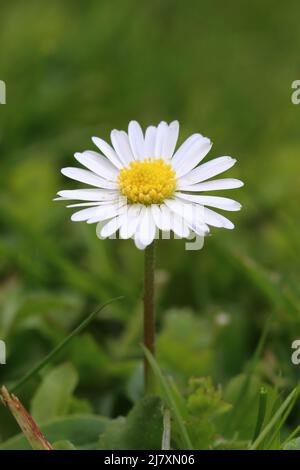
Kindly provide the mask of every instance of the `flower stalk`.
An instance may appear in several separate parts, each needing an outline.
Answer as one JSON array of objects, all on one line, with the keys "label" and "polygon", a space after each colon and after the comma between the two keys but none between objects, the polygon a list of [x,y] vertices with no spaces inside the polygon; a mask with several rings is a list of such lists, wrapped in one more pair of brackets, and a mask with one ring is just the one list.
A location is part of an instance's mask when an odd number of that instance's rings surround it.
[{"label": "flower stalk", "polygon": [[[155,251],[155,243],[154,241],[145,249],[144,268],[144,346],[151,352],[152,356],[155,356],[155,315],[154,284]],[[155,392],[155,378],[150,364],[145,355],[144,357],[144,380],[145,394],[150,394]]]}]

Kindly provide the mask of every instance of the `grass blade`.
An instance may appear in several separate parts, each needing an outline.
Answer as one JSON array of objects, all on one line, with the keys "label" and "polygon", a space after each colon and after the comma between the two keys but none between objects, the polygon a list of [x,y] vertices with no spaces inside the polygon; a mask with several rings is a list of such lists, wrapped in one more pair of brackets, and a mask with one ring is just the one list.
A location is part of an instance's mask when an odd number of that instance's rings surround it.
[{"label": "grass blade", "polygon": [[271,430],[280,422],[282,423],[280,419],[287,409],[289,409],[290,405],[293,404],[297,397],[299,392],[299,387],[296,387],[289,395],[283,403],[279,408],[273,417],[250,447],[250,450],[256,450],[261,443],[266,437]]},{"label": "grass blade", "polygon": [[279,434],[280,430],[286,421],[292,410],[295,404],[298,394],[296,394],[295,398],[292,400],[282,416],[281,420],[278,422],[269,440],[266,445],[265,449],[267,450],[270,449],[271,451],[271,447],[276,438]]},{"label": "grass blade", "polygon": [[257,421],[252,441],[253,442],[256,440],[260,433],[262,428],[266,412],[267,402],[267,391],[263,386],[260,391],[259,400],[258,412]]},{"label": "grass blade", "polygon": [[175,400],[171,389],[165,378],[162,373],[156,361],[150,351],[142,345],[143,350],[150,364],[164,394],[168,406],[172,413],[181,435],[182,441],[184,445],[186,450],[193,450],[193,446],[187,431],[184,421],[184,419],[179,409]]},{"label": "grass blade", "polygon": [[282,444],[282,448],[284,448],[286,444],[294,438],[300,431],[300,426],[299,424],[285,440]]}]

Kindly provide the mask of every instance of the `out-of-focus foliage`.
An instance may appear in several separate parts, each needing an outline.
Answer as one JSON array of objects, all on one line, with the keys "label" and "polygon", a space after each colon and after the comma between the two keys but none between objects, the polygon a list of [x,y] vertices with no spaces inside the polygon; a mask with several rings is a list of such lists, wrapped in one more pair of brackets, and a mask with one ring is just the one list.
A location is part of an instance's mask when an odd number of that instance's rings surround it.
[{"label": "out-of-focus foliage", "polygon": [[[158,397],[142,401],[141,301],[143,256],[130,241],[97,240],[95,227],[69,221],[70,211],[52,200],[58,190],[77,187],[60,174],[60,167],[73,165],[73,152],[94,147],[89,138],[96,134],[108,140],[110,128],[126,128],[129,119],[138,119],[144,126],[164,120],[180,119],[181,129],[180,142],[192,132],[202,132],[215,142],[210,156],[233,155],[239,162],[230,174],[245,181],[245,187],[230,193],[243,204],[243,211],[231,214],[237,230],[213,230],[202,251],[185,251],[183,240],[161,240],[157,247],[158,363],[174,395],[186,414],[183,423],[194,448],[246,448],[256,442],[259,448],[299,448],[298,434],[289,434],[299,425],[300,409],[294,395],[283,409],[284,400],[299,382],[300,367],[291,363],[291,343],[300,335],[299,242],[299,126],[300,106],[291,104],[291,83],[299,77],[299,3],[294,0],[285,5],[269,1],[231,2],[108,0],[54,0],[50,2],[12,0],[1,4],[0,29],[0,78],[7,84],[7,104],[0,106],[1,191],[0,196],[0,338],[7,343],[7,365],[0,367],[0,382],[10,387],[62,340],[96,306],[115,296],[124,295],[124,300],[112,304],[33,379],[17,392],[55,448],[160,447],[163,413]],[[14,449],[27,447],[13,420],[4,407],[0,407],[0,447]],[[172,414],[172,447],[184,446]],[[270,327],[259,354],[254,354],[268,318]],[[144,441],[137,430],[146,419],[149,424]],[[266,389],[266,404],[262,403],[261,388]],[[149,420],[149,406],[157,411]],[[258,438],[268,425],[266,436]]]}]

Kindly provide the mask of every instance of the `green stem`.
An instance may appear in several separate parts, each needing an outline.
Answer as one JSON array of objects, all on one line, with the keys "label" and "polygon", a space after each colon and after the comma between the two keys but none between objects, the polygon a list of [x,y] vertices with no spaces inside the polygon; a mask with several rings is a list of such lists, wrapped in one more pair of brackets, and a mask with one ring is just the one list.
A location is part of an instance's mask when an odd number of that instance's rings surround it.
[{"label": "green stem", "polygon": [[[154,358],[155,355],[155,316],[154,293],[154,283],[155,245],[155,241],[145,249],[144,279],[144,345],[151,353]],[[144,379],[145,393],[148,394],[154,393],[155,389],[155,381],[153,372],[148,359],[144,355]]]}]

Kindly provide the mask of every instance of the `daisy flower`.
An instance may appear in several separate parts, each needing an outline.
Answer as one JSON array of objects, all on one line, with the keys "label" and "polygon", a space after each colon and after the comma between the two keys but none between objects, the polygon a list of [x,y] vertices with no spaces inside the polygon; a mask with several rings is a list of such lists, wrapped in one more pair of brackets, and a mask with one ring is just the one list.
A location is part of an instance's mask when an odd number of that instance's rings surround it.
[{"label": "daisy flower", "polygon": [[111,145],[98,137],[91,138],[100,152],[90,150],[75,154],[75,159],[86,169],[69,167],[60,170],[66,176],[94,188],[58,191],[59,200],[84,201],[67,207],[84,207],[72,214],[71,221],[85,221],[90,224],[100,223],[98,231],[101,238],[111,237],[118,232],[121,239],[133,238],[138,249],[143,249],[152,243],[159,231],[172,231],[177,237],[187,238],[194,234],[204,236],[209,232],[209,226],[234,229],[233,223],[215,210],[238,211],[242,206],[233,199],[203,194],[205,192],[237,188],[244,184],[239,180],[230,178],[211,179],[232,167],[236,160],[228,156],[222,156],[200,164],[212,147],[211,140],[197,133],[192,135],[175,151],[179,132],[179,124],[177,120],[169,124],[162,122],[157,126],[148,126],[144,135],[139,123],[131,120],[127,131],[111,130]]}]

